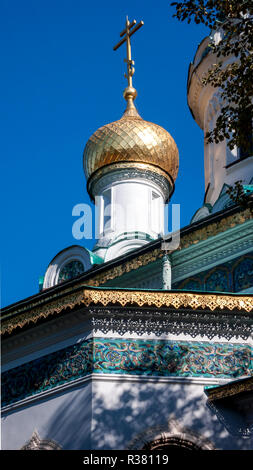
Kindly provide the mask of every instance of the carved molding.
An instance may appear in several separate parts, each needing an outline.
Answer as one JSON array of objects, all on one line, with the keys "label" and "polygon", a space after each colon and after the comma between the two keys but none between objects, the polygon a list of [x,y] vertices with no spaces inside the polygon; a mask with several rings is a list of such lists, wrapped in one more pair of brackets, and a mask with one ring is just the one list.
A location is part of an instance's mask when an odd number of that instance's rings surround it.
[{"label": "carved molding", "polygon": [[161,310],[153,310],[149,309],[141,310],[135,309],[120,311],[117,309],[107,311],[103,309],[93,309],[92,324],[94,331],[99,331],[105,334],[111,331],[122,336],[130,332],[139,335],[153,334],[158,337],[165,334],[179,335],[183,334],[193,338],[206,336],[210,340],[216,337],[225,339],[229,341],[233,338],[248,340],[252,333],[252,320],[250,316],[240,316],[239,314],[223,313],[222,315],[208,312],[192,312],[186,311],[182,312]]},{"label": "carved molding", "polygon": [[37,431],[35,430],[32,435],[30,439],[20,450],[62,450],[61,446],[54,441],[53,440],[45,439],[41,439]]},{"label": "carved molding", "polygon": [[162,307],[170,307],[174,309],[185,308],[189,308],[193,310],[202,309],[206,309],[212,311],[216,309],[223,310],[227,310],[231,311],[235,309],[242,311],[249,312],[253,310],[252,298],[249,296],[244,296],[217,294],[203,294],[180,292],[156,291],[117,290],[91,289],[84,289],[83,294],[83,304],[88,307],[93,304],[101,304],[105,306],[112,304],[118,304],[122,307],[129,305],[147,306]]},{"label": "carved molding", "polygon": [[160,450],[164,446],[177,442],[179,448],[181,443],[181,447],[196,450],[196,449],[203,450],[215,450],[215,448],[211,441],[196,432],[182,426],[178,421],[173,418],[169,419],[167,424],[153,426],[140,433],[134,438],[131,440],[126,449],[129,450],[154,450],[159,447]]},{"label": "carved molding", "polygon": [[121,181],[137,180],[138,179],[150,182],[156,186],[161,190],[163,194],[164,200],[168,200],[169,196],[170,188],[167,178],[161,174],[156,173],[150,170],[144,169],[139,169],[128,166],[125,169],[122,164],[117,170],[112,170],[110,173],[103,175],[93,183],[92,188],[92,192],[97,195],[102,193],[107,187],[111,187],[114,183],[118,183]]}]

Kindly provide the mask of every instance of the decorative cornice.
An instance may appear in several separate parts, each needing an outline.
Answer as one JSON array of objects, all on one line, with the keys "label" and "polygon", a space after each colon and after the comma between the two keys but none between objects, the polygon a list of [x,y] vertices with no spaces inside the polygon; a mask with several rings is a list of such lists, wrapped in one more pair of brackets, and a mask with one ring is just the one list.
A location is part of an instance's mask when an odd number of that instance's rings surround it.
[{"label": "decorative cornice", "polygon": [[96,194],[97,196],[97,184],[100,179],[111,173],[115,171],[125,171],[125,176],[127,171],[131,172],[130,176],[132,177],[134,175],[134,171],[136,172],[135,177],[145,176],[146,178],[154,180],[158,183],[158,181],[162,182],[164,190],[168,195],[166,199],[172,195],[174,191],[174,183],[173,179],[170,174],[161,169],[158,165],[136,162],[125,162],[121,162],[108,164],[97,170],[92,174],[88,180],[87,185],[87,190],[93,199]]},{"label": "decorative cornice", "polygon": [[227,384],[222,385],[208,388],[206,388],[205,392],[208,397],[209,401],[214,401],[231,397],[235,397],[242,393],[249,392],[253,392],[253,377],[248,377],[243,379],[234,381]]},{"label": "decorative cornice", "polygon": [[182,308],[201,309],[214,310],[218,308],[222,310],[225,309],[231,310],[235,309],[242,310],[249,312],[253,310],[252,299],[250,296],[246,296],[238,298],[234,296],[230,295],[204,294],[157,291],[139,291],[105,290],[101,289],[97,290],[92,289],[84,291],[84,302],[87,307],[93,304],[101,304],[104,306],[111,304],[119,304],[123,307],[127,305],[134,305],[143,306],[145,305],[159,307],[169,307],[177,309]]},{"label": "decorative cornice", "polygon": [[92,316],[91,321],[94,332],[98,332],[106,335],[112,332],[122,336],[130,333],[139,336],[146,335],[158,337],[171,335],[189,337],[193,338],[200,337],[205,337],[209,340],[220,338],[229,342],[233,337],[244,341],[248,341],[252,333],[252,320],[250,314],[241,314],[233,312],[226,313],[201,311],[154,309],[126,307],[123,309],[112,307],[108,308],[94,307],[90,307],[89,311]]},{"label": "decorative cornice", "polygon": [[164,200],[166,201],[169,199],[170,191],[170,185],[168,181],[167,177],[164,176],[163,172],[158,173],[153,171],[148,167],[144,166],[136,167],[132,167],[128,165],[120,164],[117,168],[112,171],[101,176],[93,183],[92,192],[93,194],[98,195],[104,191],[107,186],[111,186],[115,183],[119,184],[119,182],[131,179],[136,179],[145,180],[151,183],[156,185],[163,193]]},{"label": "decorative cornice", "polygon": [[[77,306],[83,304],[83,291],[79,291],[71,294],[70,295],[71,289],[69,289],[63,293],[66,295],[57,298],[57,294],[53,295],[49,298],[47,303],[40,301],[31,303],[27,309],[25,307],[19,309],[12,314],[2,318],[1,323],[1,335],[7,334],[11,334],[16,328],[22,328],[30,324],[36,324],[40,320],[46,319],[50,316],[56,315],[61,313],[67,309],[73,309]],[[56,298],[58,299],[54,300]]]},{"label": "decorative cornice", "polygon": [[212,311],[216,310],[221,311],[240,311],[250,313],[253,309],[252,297],[248,295],[207,294],[167,291],[144,291],[116,289],[106,289],[82,288],[76,292],[71,292],[57,299],[45,304],[38,304],[35,308],[31,308],[23,313],[11,315],[2,318],[2,326],[1,330],[2,334],[11,334],[17,327],[22,328],[31,324],[35,324],[40,320],[47,319],[48,317],[62,313],[68,309],[72,310],[81,306],[88,307],[95,305],[110,306],[117,305],[121,307],[130,306],[144,307],[144,306],[161,308],[164,307],[174,309],[189,309],[190,311],[203,310]]}]

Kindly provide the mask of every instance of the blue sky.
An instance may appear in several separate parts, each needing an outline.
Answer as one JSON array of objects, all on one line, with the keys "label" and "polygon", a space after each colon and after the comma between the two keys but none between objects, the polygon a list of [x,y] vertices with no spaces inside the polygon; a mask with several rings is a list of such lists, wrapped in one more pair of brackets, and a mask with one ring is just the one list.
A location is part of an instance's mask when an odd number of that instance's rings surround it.
[{"label": "blue sky", "polygon": [[[2,214],[1,247],[2,307],[37,293],[39,277],[44,274],[50,261],[59,251],[77,242],[72,235],[72,208],[76,204],[89,202],[82,164],[82,155],[85,144],[92,133],[102,125],[120,118],[124,110],[125,104],[122,94],[126,86],[124,58],[126,54],[124,45],[114,53],[113,46],[119,41],[119,33],[124,29],[125,17],[144,21],[144,26],[132,38],[132,52],[136,70],[133,83],[138,92],[136,107],[143,118],[161,125],[171,133],[179,148],[180,160],[179,173],[172,202],[181,205],[181,226],[187,225],[194,213],[203,203],[204,188],[203,134],[193,119],[187,106],[186,86],[188,67],[195,54],[197,46],[208,32],[205,27],[180,23],[172,17],[174,10],[167,0],[112,0],[91,2],[78,0],[1,0],[0,34],[2,47],[1,58],[1,87],[2,153],[1,162]],[[90,250],[94,244],[94,240],[88,240],[83,243]]]}]

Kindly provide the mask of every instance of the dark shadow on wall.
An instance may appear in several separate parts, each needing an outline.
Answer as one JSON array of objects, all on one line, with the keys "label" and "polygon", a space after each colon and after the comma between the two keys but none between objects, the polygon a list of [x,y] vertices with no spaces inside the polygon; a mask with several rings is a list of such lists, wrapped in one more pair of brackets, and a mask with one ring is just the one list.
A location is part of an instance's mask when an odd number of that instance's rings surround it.
[{"label": "dark shadow on wall", "polygon": [[[141,379],[137,381],[100,380],[96,378],[89,386],[89,392],[84,393],[84,387],[66,393],[62,402],[55,410],[46,426],[43,437],[53,439],[61,445],[63,449],[101,450],[114,449],[126,449],[131,441],[139,434],[150,428],[159,427],[166,429],[169,419],[173,417],[185,428],[207,438],[219,449],[251,449],[250,439],[246,438],[234,437],[228,433],[224,427],[206,405],[206,398],[203,392],[203,386],[196,387],[193,383],[183,385],[179,383],[161,383],[158,378],[153,378],[151,383]],[[92,394],[93,398],[91,407]]]},{"label": "dark shadow on wall", "polygon": [[83,386],[77,387],[62,394],[60,399],[55,400],[55,409],[47,423],[45,421],[43,428],[37,427],[40,431],[40,434],[45,438],[51,439],[58,443],[65,450],[85,450],[91,448],[92,395],[92,386],[91,382],[86,382]]}]

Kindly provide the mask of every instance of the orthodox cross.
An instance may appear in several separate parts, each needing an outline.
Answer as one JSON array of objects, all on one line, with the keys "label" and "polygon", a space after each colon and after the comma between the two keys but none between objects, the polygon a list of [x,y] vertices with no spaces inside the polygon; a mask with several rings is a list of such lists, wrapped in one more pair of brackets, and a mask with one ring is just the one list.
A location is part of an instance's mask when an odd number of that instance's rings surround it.
[{"label": "orthodox cross", "polygon": [[[112,49],[116,51],[124,42],[126,42],[127,52],[127,59],[123,59],[125,60],[123,61],[127,63],[127,74],[124,74],[128,81],[128,87],[132,87],[132,77],[135,71],[135,70],[133,66],[135,64],[131,57],[131,48],[130,37],[139,29],[143,26],[144,22],[140,21],[135,27],[136,21],[137,20],[134,20],[130,23],[127,16],[126,18],[126,26],[124,30],[120,33],[120,37],[124,37],[117,44],[117,45]],[[135,26],[134,28],[132,27]]]}]

